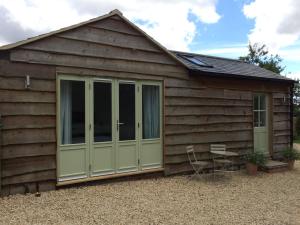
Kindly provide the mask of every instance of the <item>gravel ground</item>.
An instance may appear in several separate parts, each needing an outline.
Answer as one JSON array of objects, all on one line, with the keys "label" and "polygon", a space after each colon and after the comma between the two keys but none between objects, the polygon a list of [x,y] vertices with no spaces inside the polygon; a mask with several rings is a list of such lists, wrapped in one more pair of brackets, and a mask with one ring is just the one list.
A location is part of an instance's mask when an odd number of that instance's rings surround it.
[{"label": "gravel ground", "polygon": [[300,151],[300,144],[296,143],[294,143],[293,146],[294,150],[295,148],[299,153]]},{"label": "gravel ground", "polygon": [[5,225],[12,224],[65,224],[69,225],[86,224],[201,224],[266,224],[275,225],[300,224],[300,162],[297,162],[295,171],[271,174],[261,173],[255,177],[250,177],[243,171],[234,173],[233,176],[213,181],[210,176],[204,179],[188,181],[187,176],[178,176],[166,178],[155,178],[131,181],[125,181],[99,185],[64,189],[42,193],[41,197],[36,197],[32,194],[11,196],[0,199],[0,223]]}]

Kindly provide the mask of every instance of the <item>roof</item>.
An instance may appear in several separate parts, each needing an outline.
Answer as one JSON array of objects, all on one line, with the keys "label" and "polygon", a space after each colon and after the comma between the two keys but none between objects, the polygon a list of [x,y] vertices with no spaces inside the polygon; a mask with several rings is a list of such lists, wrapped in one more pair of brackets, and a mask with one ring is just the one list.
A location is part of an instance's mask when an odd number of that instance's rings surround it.
[{"label": "roof", "polygon": [[183,66],[187,68],[187,66],[172,53],[158,42],[155,40],[141,29],[130,21],[125,17],[123,15],[119,10],[115,9],[116,10],[113,10],[107,14],[80,23],[66,27],[47,33],[30,38],[10,44],[2,46],[0,46],[0,51],[12,50],[12,49],[31,43],[51,36],[64,32],[92,23],[97,22],[102,20],[116,15],[123,19],[123,21],[133,28],[139,32],[147,39],[172,58],[178,63]]},{"label": "roof", "polygon": [[[208,75],[231,77],[240,78],[257,79],[272,80],[277,80],[281,81],[294,82],[294,80],[285,77],[268,70],[262,68],[258,66],[251,64],[238,60],[226,58],[211,56],[204,55],[185,52],[171,51],[176,55],[178,59],[185,63],[191,71],[196,72],[200,72],[204,73]],[[202,62],[197,65],[194,59],[198,60]],[[193,60],[188,59],[193,57]]]}]

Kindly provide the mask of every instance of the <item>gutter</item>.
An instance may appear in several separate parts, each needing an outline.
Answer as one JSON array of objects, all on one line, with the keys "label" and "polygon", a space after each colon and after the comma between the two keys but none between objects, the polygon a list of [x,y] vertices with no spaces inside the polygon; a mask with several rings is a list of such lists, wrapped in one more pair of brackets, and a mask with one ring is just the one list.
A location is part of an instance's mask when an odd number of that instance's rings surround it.
[{"label": "gutter", "polygon": [[269,81],[280,82],[289,83],[293,85],[295,83],[297,83],[297,81],[290,79],[280,79],[274,78],[258,77],[242,75],[231,74],[221,73],[210,72],[197,70],[198,69],[189,69],[189,74],[192,75],[198,75],[208,76],[216,78],[231,78],[236,79],[234,78],[249,80],[254,80]]}]

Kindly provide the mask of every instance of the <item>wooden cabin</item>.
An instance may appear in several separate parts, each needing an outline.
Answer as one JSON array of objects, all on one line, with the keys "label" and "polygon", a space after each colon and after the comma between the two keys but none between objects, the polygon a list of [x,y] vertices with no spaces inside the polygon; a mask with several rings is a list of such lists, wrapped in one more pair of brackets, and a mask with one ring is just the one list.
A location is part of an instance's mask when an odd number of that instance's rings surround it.
[{"label": "wooden cabin", "polygon": [[213,143],[225,143],[229,150],[237,152],[242,155],[250,151],[263,151],[271,157],[275,157],[291,144],[292,132],[291,102],[293,81],[253,65],[234,60],[188,53],[169,51],[128,20],[119,11],[115,10],[108,14],[88,21],[9,45],[0,47],[0,110],[2,126],[0,130],[1,174],[1,195],[50,190],[62,185],[123,176],[157,172],[162,172],[167,175],[191,171],[185,150],[186,145],[194,145],[200,159],[210,159],[209,145]]}]

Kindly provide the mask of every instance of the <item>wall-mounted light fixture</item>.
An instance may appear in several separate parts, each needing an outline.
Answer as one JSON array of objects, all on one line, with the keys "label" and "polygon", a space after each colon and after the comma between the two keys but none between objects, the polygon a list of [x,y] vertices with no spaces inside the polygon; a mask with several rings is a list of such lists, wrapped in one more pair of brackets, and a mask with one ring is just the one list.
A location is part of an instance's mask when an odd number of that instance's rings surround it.
[{"label": "wall-mounted light fixture", "polygon": [[28,75],[26,75],[25,80],[25,87],[26,89],[30,89],[30,76]]}]

